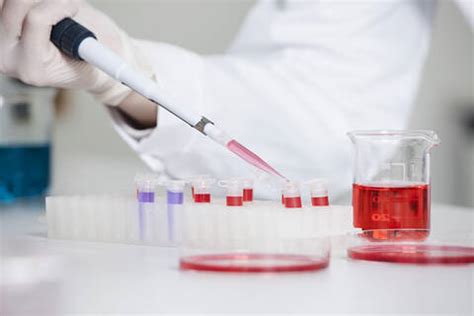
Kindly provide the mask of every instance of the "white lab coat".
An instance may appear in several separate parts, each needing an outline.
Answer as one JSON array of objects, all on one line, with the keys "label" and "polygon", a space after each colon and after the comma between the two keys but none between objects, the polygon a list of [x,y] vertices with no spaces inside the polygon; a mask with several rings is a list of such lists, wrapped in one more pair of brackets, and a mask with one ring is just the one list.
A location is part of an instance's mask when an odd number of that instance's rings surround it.
[{"label": "white lab coat", "polygon": [[[348,131],[362,129],[404,129],[412,109],[423,64],[428,51],[435,1],[416,0],[358,1],[289,1],[259,1],[248,15],[237,37],[225,55],[202,56],[172,45],[137,40],[136,45],[146,56],[152,65],[159,86],[199,113],[209,118],[238,140],[260,155],[290,179],[301,180],[319,177],[329,177],[331,198],[335,199],[351,189],[351,145],[346,135]],[[248,175],[252,168],[161,108],[158,114],[158,127],[150,131],[137,131],[127,126],[115,112],[111,111],[118,132],[151,168],[172,178],[184,178],[199,174],[209,174],[217,178]],[[257,196],[268,198],[270,193],[257,190]]]}]

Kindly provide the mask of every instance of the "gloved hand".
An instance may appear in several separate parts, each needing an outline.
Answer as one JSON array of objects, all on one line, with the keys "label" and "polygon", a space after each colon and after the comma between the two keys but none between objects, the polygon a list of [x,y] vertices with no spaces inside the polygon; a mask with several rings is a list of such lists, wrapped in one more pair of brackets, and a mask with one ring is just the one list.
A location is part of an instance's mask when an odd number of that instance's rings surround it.
[{"label": "gloved hand", "polygon": [[146,63],[131,39],[107,16],[92,7],[82,0],[0,0],[0,72],[9,76],[18,78],[26,83],[38,86],[49,86],[63,88],[83,89],[92,93],[103,103],[110,105],[117,105],[131,93],[130,89],[112,79],[101,71],[84,62],[73,60],[62,54],[50,41],[51,27],[66,17],[71,17],[91,30],[103,44],[112,49],[134,67],[151,76],[151,68]]}]

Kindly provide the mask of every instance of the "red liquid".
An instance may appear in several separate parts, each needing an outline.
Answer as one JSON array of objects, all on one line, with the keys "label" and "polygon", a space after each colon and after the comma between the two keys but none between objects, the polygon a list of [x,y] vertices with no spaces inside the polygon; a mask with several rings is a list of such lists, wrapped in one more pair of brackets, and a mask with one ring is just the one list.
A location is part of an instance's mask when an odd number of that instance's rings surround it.
[{"label": "red liquid", "polygon": [[461,264],[474,263],[474,247],[446,246],[424,245],[387,245],[359,246],[348,249],[348,253],[349,257],[359,260],[402,263],[423,264]]},{"label": "red liquid", "polygon": [[206,193],[202,194],[194,194],[194,199],[195,203],[210,203],[211,201],[211,195],[209,193]]},{"label": "red liquid", "polygon": [[218,254],[214,255],[201,255],[185,257],[180,259],[180,269],[220,272],[250,272],[254,273],[263,272],[298,272],[313,271],[325,268],[329,265],[329,257],[320,258],[316,258],[308,256],[299,255],[267,254]]},{"label": "red liquid", "polygon": [[191,187],[192,195],[193,201],[195,198],[195,192],[194,187]]},{"label": "red liquid", "polygon": [[253,189],[248,188],[244,188],[243,191],[243,201],[245,202],[249,202],[253,201]]},{"label": "red liquid", "polygon": [[366,230],[359,234],[359,237],[368,241],[383,241],[383,240],[392,242],[397,241],[420,241],[426,239],[429,235],[429,229],[377,229],[375,230]]},{"label": "red liquid", "polygon": [[365,230],[376,229],[393,229],[397,228],[424,229],[428,229],[430,225],[430,189],[429,185],[423,184],[418,185],[393,187],[375,186],[368,186],[353,184],[353,192],[354,226]]},{"label": "red liquid", "polygon": [[262,170],[266,172],[280,177],[286,180],[286,178],[277,171],[261,158],[247,148],[241,144],[234,140],[227,143],[227,147],[230,151],[234,153],[249,163]]},{"label": "red liquid", "polygon": [[323,197],[313,197],[311,198],[312,206],[327,206],[329,205],[329,201],[327,196]]},{"label": "red liquid", "polygon": [[285,197],[284,200],[284,204],[286,208],[301,208],[302,206],[301,197]]},{"label": "red liquid", "polygon": [[227,196],[226,199],[226,205],[229,206],[242,206],[243,204],[243,200],[242,196]]},{"label": "red liquid", "polygon": [[285,199],[283,193],[281,196],[281,201],[282,205],[285,205]]}]

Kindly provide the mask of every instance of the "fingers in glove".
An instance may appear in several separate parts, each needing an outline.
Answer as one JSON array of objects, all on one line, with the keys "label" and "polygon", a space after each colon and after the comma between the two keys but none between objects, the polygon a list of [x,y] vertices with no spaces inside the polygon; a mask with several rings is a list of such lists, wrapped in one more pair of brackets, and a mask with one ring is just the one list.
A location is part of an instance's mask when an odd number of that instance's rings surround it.
[{"label": "fingers in glove", "polygon": [[14,38],[20,38],[22,31],[23,22],[26,16],[30,9],[34,7],[37,1],[33,0],[3,0],[3,4],[1,8],[0,16],[0,20],[3,25],[3,28],[6,36]]},{"label": "fingers in glove", "polygon": [[43,0],[43,1],[31,9],[26,16],[23,28],[23,32],[21,38],[21,44],[24,49],[35,51],[39,53],[48,53],[50,49],[57,49],[50,43],[50,34],[53,26],[66,17],[74,17],[77,13],[79,9],[78,1],[70,0]]}]

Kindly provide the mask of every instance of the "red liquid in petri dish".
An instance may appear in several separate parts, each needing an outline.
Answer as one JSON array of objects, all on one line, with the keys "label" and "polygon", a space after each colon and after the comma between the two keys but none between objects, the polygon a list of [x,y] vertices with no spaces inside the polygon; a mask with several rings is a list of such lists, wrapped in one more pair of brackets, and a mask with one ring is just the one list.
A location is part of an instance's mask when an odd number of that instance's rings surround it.
[{"label": "red liquid in petri dish", "polygon": [[260,254],[244,253],[234,254],[216,254],[189,256],[180,259],[180,268],[186,270],[193,270],[219,272],[261,273],[268,272],[301,272],[314,271],[326,268],[329,264],[329,257],[314,257],[301,255],[281,254]]},{"label": "red liquid in petri dish", "polygon": [[361,260],[400,263],[423,264],[463,264],[474,263],[474,247],[433,245],[423,244],[388,244],[386,245],[378,245],[356,246],[348,249],[348,256],[354,259]]},{"label": "red liquid in petri dish", "polygon": [[244,188],[243,191],[243,201],[245,202],[249,202],[253,201],[253,189],[249,188]]},{"label": "red liquid in petri dish", "polygon": [[302,206],[301,197],[284,197],[284,204],[286,208],[301,208]]},{"label": "red liquid in petri dish", "polygon": [[354,184],[353,189],[354,226],[365,230],[386,228],[391,229],[401,228],[418,229],[428,229],[430,225],[430,189],[429,185],[424,184],[405,186],[370,186]]},{"label": "red liquid in petri dish", "polygon": [[312,206],[327,206],[329,205],[329,201],[327,196],[322,196],[324,197],[311,197]]},{"label": "red liquid in petri dish", "polygon": [[210,203],[211,201],[211,197],[210,193],[206,193],[200,194],[195,193],[194,195],[194,199],[195,203]]},{"label": "red liquid in petri dish", "polygon": [[242,206],[243,204],[243,197],[241,196],[227,196],[226,199],[226,205],[229,206]]}]

